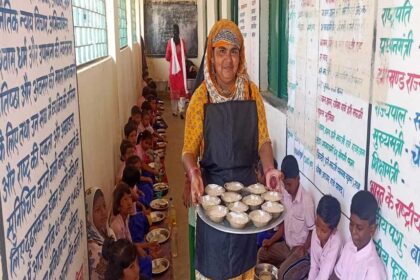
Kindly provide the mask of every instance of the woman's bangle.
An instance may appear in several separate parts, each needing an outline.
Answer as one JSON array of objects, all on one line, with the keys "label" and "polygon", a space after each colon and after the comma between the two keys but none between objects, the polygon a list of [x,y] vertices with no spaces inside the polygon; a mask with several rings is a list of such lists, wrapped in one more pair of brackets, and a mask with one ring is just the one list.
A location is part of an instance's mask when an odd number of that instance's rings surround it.
[{"label": "woman's bangle", "polygon": [[198,172],[201,173],[200,169],[197,167],[193,167],[189,169],[188,172],[188,176],[190,179],[191,181],[192,177],[192,176],[194,172]]}]

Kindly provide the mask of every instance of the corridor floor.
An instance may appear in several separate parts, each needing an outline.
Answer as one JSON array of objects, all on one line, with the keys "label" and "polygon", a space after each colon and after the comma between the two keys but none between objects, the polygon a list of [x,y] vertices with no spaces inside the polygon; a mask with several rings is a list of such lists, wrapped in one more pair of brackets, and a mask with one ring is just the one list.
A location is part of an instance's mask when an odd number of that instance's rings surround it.
[{"label": "corridor floor", "polygon": [[176,214],[178,229],[178,256],[173,258],[174,280],[189,280],[189,259],[188,236],[188,211],[183,205],[182,199],[184,184],[184,171],[181,160],[181,156],[184,134],[184,121],[177,117],[172,116],[171,112],[170,101],[167,93],[162,93],[158,96],[165,101],[165,110],[163,116],[168,125],[167,133],[168,143],[165,161],[166,168],[170,190],[168,197],[173,197],[176,210]]}]

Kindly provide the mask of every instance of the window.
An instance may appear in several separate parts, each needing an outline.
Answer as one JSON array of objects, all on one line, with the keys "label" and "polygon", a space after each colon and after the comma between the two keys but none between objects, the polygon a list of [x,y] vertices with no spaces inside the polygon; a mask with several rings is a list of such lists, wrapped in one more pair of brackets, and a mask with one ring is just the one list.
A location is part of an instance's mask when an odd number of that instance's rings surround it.
[{"label": "window", "polygon": [[106,17],[105,0],[73,0],[73,15],[75,39],[75,44],[76,60],[77,66],[108,55]]},{"label": "window", "polygon": [[119,28],[120,44],[120,48],[123,48],[127,46],[128,45],[127,32],[127,15],[126,4],[126,0],[119,0]]},{"label": "window", "polygon": [[288,16],[288,9],[289,1],[270,1],[269,6],[269,37],[268,70],[268,83],[269,91],[279,98],[287,99],[287,86],[288,40],[288,32],[287,28]]},{"label": "window", "polygon": [[131,0],[131,23],[132,39],[132,43],[137,42],[137,31],[136,14],[136,0]]}]

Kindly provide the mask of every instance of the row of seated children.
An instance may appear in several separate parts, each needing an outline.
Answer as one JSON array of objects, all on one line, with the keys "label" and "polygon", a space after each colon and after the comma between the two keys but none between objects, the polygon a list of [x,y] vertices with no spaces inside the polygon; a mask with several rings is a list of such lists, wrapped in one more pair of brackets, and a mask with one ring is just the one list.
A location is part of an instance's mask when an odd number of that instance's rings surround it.
[{"label": "row of seated children", "polygon": [[[117,184],[113,192],[111,215],[107,211],[103,192],[98,188],[91,188],[86,191],[86,197],[88,204],[88,245],[89,251],[90,279],[118,279],[131,280],[152,278],[152,258],[162,257],[158,243],[145,241],[145,235],[152,229],[149,206],[153,198],[153,184],[157,181],[161,168],[155,169],[148,165],[154,161],[158,166],[164,161],[153,152],[154,142],[163,138],[154,132],[153,127],[160,129],[167,127],[157,108],[157,98],[149,95],[140,107],[136,105],[131,109],[131,116],[124,128],[125,139],[120,144],[121,164],[116,176]],[[133,247],[135,251],[135,263],[133,259]]]},{"label": "row of seated children", "polygon": [[262,245],[258,252],[258,263],[269,263],[278,267],[278,279],[292,280],[296,279],[323,280],[334,279],[349,280],[377,280],[387,279],[384,265],[377,253],[372,238],[376,228],[376,215],[378,208],[377,201],[369,191],[359,191],[352,199],[350,213],[351,213],[349,226],[351,238],[344,246],[337,228],[341,215],[340,204],[337,199],[330,195],[324,195],[320,200],[315,213],[313,200],[310,193],[305,190],[300,184],[299,175],[299,169],[297,161],[293,156],[287,155],[282,162],[281,167],[284,177],[283,181],[284,185],[282,189],[283,201],[286,211],[284,222],[278,228],[272,236],[263,240]]}]

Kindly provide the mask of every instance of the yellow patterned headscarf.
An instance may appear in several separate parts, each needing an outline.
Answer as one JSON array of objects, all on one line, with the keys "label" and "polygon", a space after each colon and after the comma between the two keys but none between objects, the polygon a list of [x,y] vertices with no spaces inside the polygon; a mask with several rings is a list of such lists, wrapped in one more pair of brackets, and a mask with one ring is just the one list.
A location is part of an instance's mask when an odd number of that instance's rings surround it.
[{"label": "yellow patterned headscarf", "polygon": [[[246,70],[245,51],[243,37],[237,25],[230,20],[222,19],[214,24],[208,37],[204,70],[205,83],[211,99],[212,104],[231,100],[243,100],[248,87],[248,75]],[[222,92],[216,81],[214,69],[212,63],[213,51],[214,47],[219,47],[226,45],[233,45],[239,48],[239,53],[240,57],[235,87],[230,93],[229,97],[222,96],[220,93]]]}]

